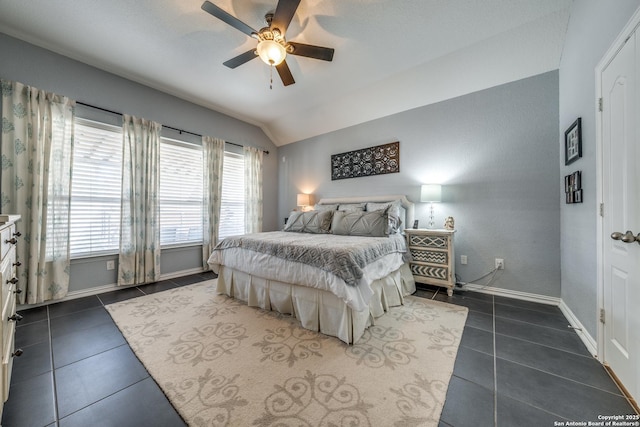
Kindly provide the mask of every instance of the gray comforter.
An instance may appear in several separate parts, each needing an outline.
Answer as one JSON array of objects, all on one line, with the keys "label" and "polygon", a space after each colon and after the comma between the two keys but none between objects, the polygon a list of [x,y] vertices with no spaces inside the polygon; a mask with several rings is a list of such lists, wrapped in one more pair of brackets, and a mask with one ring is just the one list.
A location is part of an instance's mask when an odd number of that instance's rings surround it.
[{"label": "gray comforter", "polygon": [[310,265],[329,272],[342,279],[347,285],[354,286],[363,275],[363,268],[369,264],[389,254],[398,253],[406,254],[406,245],[404,237],[398,234],[387,237],[377,237],[341,236],[329,234],[317,234],[276,231],[250,234],[226,238],[215,247],[214,251],[223,251],[230,248],[239,248],[259,252],[290,261],[298,262]]}]

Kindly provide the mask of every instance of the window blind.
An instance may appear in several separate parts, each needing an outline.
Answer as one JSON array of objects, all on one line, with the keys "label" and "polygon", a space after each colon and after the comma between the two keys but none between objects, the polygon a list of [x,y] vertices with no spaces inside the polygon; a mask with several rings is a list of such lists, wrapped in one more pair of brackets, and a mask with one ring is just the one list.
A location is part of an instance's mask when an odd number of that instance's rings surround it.
[{"label": "window blind", "polygon": [[225,152],[224,160],[221,203],[221,212],[219,228],[219,239],[234,235],[244,234],[244,199],[244,157],[239,154],[229,152]]},{"label": "window blind", "polygon": [[160,149],[160,240],[162,246],[195,243],[203,243],[203,157],[202,147],[197,145],[166,138],[162,138]]},{"label": "window blind", "polygon": [[119,252],[121,192],[122,148],[122,130],[118,127],[77,118],[75,124],[70,226],[70,252],[72,257],[99,255]]}]

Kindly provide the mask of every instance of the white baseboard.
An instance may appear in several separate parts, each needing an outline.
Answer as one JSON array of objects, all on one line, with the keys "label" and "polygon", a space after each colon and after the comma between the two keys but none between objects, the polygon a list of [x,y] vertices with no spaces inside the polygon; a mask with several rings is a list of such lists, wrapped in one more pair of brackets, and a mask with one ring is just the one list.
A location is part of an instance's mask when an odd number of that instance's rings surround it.
[{"label": "white baseboard", "polygon": [[194,269],[184,270],[177,272],[168,273],[161,275],[160,280],[167,280],[185,276],[202,273],[206,271],[204,268],[192,268]]},{"label": "white baseboard", "polygon": [[545,304],[550,305],[558,306],[562,303],[560,298],[512,290],[494,287],[486,287],[482,285],[468,283],[463,286],[462,289],[476,292],[483,293],[510,298]]},{"label": "white baseboard", "polygon": [[[24,310],[41,306],[77,299],[89,296],[97,295],[108,292],[140,286],[145,286],[143,285],[119,286],[115,283],[68,292],[66,296],[60,299],[47,301],[43,303],[35,304],[28,304],[18,305],[17,310]],[[159,281],[168,280],[176,278],[204,272],[204,268],[196,268],[192,269],[169,273],[161,275]]]},{"label": "white baseboard", "polygon": [[564,301],[561,301],[559,308],[567,319],[586,347],[590,354],[592,354],[597,360],[598,356],[598,347],[597,342],[586,330],[583,325],[574,314]]}]

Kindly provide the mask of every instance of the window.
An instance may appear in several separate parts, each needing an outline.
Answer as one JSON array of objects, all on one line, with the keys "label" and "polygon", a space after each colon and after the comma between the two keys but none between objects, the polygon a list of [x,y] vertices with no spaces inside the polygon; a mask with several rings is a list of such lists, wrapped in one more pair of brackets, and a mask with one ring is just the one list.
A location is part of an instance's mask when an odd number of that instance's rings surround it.
[{"label": "window", "polygon": [[122,130],[118,127],[76,118],[75,124],[70,225],[70,252],[72,257],[99,255],[119,252],[121,195],[122,145]]},{"label": "window", "polygon": [[240,154],[225,152],[223,171],[220,223],[219,228],[219,239],[234,235],[244,234],[244,157]]},{"label": "window", "polygon": [[[122,128],[76,117],[72,179],[70,249],[72,258],[112,254],[119,252],[121,203],[122,151]],[[203,244],[203,153],[201,145],[162,137],[160,148],[160,187],[159,191],[160,217],[160,242],[163,247],[175,245]],[[240,154],[225,152],[221,204],[220,238],[244,233],[244,157]]]},{"label": "window", "polygon": [[160,240],[161,246],[181,244],[203,243],[203,154],[202,147],[197,145],[166,138],[162,138],[160,149],[160,193],[159,197],[160,209]]}]

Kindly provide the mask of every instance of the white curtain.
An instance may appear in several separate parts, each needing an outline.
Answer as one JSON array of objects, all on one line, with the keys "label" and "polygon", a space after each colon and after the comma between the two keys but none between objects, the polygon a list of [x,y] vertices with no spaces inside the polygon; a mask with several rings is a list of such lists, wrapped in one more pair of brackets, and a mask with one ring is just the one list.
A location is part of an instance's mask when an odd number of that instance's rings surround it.
[{"label": "white curtain", "polygon": [[17,258],[22,264],[18,269],[18,287],[24,291],[19,296],[19,303],[33,304],[64,297],[68,292],[70,259],[69,250],[69,229],[71,174],[73,150],[73,127],[75,102],[66,98],[15,82],[2,80],[2,180],[1,209],[4,214],[21,214],[21,221],[16,225],[22,236],[17,245]]},{"label": "white curtain", "polygon": [[159,156],[161,133],[161,124],[125,115],[123,115],[123,159],[120,246],[118,277],[118,285],[131,285],[158,281],[160,274],[160,231],[158,194],[159,190]]},{"label": "white curtain", "polygon": [[207,262],[213,247],[218,243],[218,228],[220,220],[223,167],[225,142],[223,140],[206,136],[202,136],[203,156],[203,186],[204,190],[203,211],[203,265],[205,269],[209,269]]},{"label": "white curtain", "polygon": [[245,233],[262,232],[263,212],[263,151],[252,147],[243,147],[245,167]]}]

